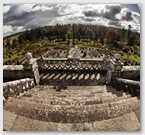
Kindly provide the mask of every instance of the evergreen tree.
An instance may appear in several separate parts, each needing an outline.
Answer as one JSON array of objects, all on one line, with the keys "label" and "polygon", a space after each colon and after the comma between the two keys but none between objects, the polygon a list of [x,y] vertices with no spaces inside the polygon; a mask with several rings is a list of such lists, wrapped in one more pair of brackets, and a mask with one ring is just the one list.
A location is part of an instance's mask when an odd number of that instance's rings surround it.
[{"label": "evergreen tree", "polygon": [[129,43],[129,39],[131,34],[131,27],[132,29],[131,25],[128,25],[128,29],[127,40]]}]

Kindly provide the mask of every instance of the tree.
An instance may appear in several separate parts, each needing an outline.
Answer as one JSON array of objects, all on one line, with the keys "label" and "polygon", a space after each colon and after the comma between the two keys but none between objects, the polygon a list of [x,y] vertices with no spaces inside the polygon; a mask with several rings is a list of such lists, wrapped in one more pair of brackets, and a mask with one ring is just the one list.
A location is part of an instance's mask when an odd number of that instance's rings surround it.
[{"label": "tree", "polygon": [[135,40],[135,39],[136,38],[131,35],[129,38],[128,43],[130,46],[134,44]]},{"label": "tree", "polygon": [[125,41],[126,39],[126,33],[124,28],[122,28],[121,33],[121,40]]},{"label": "tree", "polygon": [[20,35],[18,38],[18,42],[19,44],[23,44],[24,42],[24,40],[22,36]]},{"label": "tree", "polygon": [[79,33],[78,35],[78,38],[77,38],[79,42],[81,39],[81,37]]},{"label": "tree", "polygon": [[65,41],[66,41],[66,37],[64,33],[62,36],[62,40]]},{"label": "tree", "polygon": [[112,28],[108,28],[106,31],[105,37],[107,41],[107,43],[111,43],[111,44],[116,40],[117,36],[117,31],[116,30]]},{"label": "tree", "polygon": [[7,39],[6,43],[6,47],[9,48],[10,48],[11,44],[9,39]]},{"label": "tree", "polygon": [[70,34],[68,32],[67,37],[67,43],[69,46],[70,40]]},{"label": "tree", "polygon": [[19,45],[18,40],[14,39],[12,43],[12,47],[14,48]]},{"label": "tree", "polygon": [[131,25],[128,25],[128,32],[127,36],[127,40],[128,42],[131,34],[131,27],[132,29]]},{"label": "tree", "polygon": [[73,23],[72,28],[72,43],[74,46],[75,38],[75,33],[76,35],[75,29],[75,25]]}]

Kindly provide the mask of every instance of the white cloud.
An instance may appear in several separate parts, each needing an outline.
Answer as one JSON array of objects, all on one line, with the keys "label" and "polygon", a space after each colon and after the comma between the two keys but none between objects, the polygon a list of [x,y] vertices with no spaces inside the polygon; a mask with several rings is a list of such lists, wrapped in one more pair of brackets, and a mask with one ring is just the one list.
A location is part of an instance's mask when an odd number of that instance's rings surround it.
[{"label": "white cloud", "polygon": [[20,27],[18,26],[12,27],[14,26],[8,25],[4,25],[3,28],[3,32],[4,36],[7,36],[15,33],[18,32],[24,31],[24,29],[21,25]]},{"label": "white cloud", "polygon": [[3,7],[3,13],[7,13],[10,9],[11,6],[10,5],[6,5],[4,6]]},{"label": "white cloud", "polygon": [[[122,28],[128,28],[128,24],[132,25],[132,30],[138,31],[139,33],[140,29],[140,14],[132,11],[131,10],[127,8],[123,8],[118,4],[59,4],[55,5],[33,4],[15,4],[17,5],[5,6],[3,11],[4,13],[4,26],[5,26],[4,30],[4,34],[11,34],[11,33],[20,31],[21,30],[17,28],[26,29],[28,29],[33,28],[38,26],[55,25],[56,23],[60,24],[77,23],[87,24],[100,25],[117,27]],[[15,31],[12,32],[12,31],[15,27]]]},{"label": "white cloud", "polygon": [[18,4],[11,6],[11,7],[9,11],[10,16],[11,15],[20,16],[24,14],[25,13],[27,13],[39,11],[45,12],[46,11],[54,9],[52,8],[54,7],[49,7],[44,5],[30,4]]}]

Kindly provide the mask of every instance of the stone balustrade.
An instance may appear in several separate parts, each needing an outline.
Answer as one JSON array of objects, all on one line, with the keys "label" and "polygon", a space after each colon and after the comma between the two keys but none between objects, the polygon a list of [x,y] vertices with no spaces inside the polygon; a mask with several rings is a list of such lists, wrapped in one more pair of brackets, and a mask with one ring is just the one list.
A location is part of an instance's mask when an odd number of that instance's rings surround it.
[{"label": "stone balustrade", "polygon": [[39,85],[40,79],[39,71],[57,71],[61,70],[66,71],[83,71],[100,72],[105,72],[107,71],[107,74],[105,74],[106,80],[106,84],[110,84],[111,80],[115,77],[119,77],[129,79],[134,78],[135,80],[136,76],[138,79],[140,76],[140,67],[136,66],[135,67],[129,66],[123,66],[123,64],[120,60],[120,59],[119,55],[115,55],[113,59],[107,56],[106,56],[103,58],[96,59],[72,58],[44,58],[43,56],[40,58],[39,59],[33,58],[32,57],[30,53],[27,53],[26,55],[26,59],[23,64],[24,65],[5,65],[3,66],[4,80],[13,80],[25,78],[34,78],[35,84]]},{"label": "stone balustrade", "polygon": [[38,63],[39,70],[101,70],[105,69],[104,64],[104,60],[102,59],[81,59],[75,58],[77,59],[71,58],[42,58],[44,59],[40,59],[36,62]]},{"label": "stone balustrade", "polygon": [[33,88],[35,86],[34,79],[30,78],[24,78],[26,79],[21,79],[17,80],[4,83],[3,84],[3,96],[6,98],[10,96],[18,95],[20,93],[24,92],[26,90]]}]

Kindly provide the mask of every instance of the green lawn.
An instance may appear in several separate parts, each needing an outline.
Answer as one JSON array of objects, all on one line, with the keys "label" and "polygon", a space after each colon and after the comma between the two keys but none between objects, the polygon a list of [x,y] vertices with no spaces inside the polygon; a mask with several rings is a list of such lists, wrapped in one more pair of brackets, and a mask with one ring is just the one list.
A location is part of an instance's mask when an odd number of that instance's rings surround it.
[{"label": "green lawn", "polygon": [[139,57],[136,55],[125,55],[121,57],[125,60],[135,61],[134,62],[140,63],[140,57]]}]

